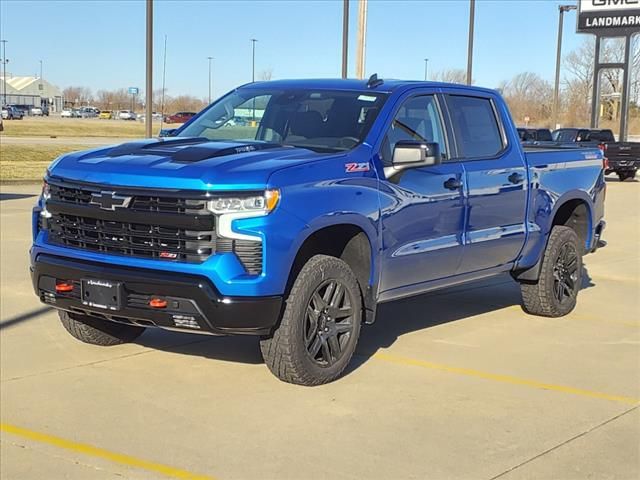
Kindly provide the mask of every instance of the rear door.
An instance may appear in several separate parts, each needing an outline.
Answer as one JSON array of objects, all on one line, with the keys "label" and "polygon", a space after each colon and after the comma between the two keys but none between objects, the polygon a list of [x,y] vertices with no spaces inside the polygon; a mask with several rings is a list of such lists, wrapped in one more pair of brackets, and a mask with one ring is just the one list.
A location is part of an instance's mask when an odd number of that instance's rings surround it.
[{"label": "rear door", "polygon": [[489,94],[470,94],[463,95],[452,93],[446,95],[446,101],[453,129],[458,159],[462,164],[465,177],[465,192],[467,203],[464,239],[465,247],[459,271],[465,273],[506,265],[516,259],[524,243],[526,231],[525,224],[527,196],[527,169],[520,145],[508,142],[502,118],[509,118],[505,106],[503,111],[498,110],[503,103]]}]

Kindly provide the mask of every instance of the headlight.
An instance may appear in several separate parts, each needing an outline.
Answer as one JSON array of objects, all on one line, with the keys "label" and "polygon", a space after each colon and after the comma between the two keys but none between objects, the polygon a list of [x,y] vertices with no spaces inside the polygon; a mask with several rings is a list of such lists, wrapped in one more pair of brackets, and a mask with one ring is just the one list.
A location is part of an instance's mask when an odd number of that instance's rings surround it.
[{"label": "headlight", "polygon": [[219,197],[209,201],[207,205],[208,210],[216,214],[242,213],[246,212],[248,213],[253,212],[265,214],[271,212],[276,206],[280,198],[280,194],[279,190],[266,190],[263,195],[228,197]]},{"label": "headlight", "polygon": [[45,181],[43,184],[42,191],[42,200],[44,201],[49,200],[51,196],[50,192],[50,188],[49,184]]}]

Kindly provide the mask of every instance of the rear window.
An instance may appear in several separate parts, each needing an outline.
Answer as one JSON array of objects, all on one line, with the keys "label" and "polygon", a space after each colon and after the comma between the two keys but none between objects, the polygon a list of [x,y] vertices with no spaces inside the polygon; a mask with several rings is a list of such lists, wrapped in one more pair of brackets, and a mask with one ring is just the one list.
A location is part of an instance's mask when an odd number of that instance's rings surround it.
[{"label": "rear window", "polygon": [[611,142],[615,142],[614,136],[612,130],[601,130],[599,131],[592,131],[588,133],[586,141],[592,141]]},{"label": "rear window", "polygon": [[562,130],[557,130],[553,132],[553,140],[557,142],[573,142],[576,140],[577,130],[567,129]]},{"label": "rear window", "polygon": [[552,141],[552,138],[550,130],[546,129],[538,129],[537,132],[537,140],[540,141]]},{"label": "rear window", "polygon": [[453,126],[456,138],[463,157],[470,158],[492,157],[498,154],[504,147],[503,141],[499,126],[491,100],[486,98],[450,95],[448,99],[449,108],[453,118]]}]

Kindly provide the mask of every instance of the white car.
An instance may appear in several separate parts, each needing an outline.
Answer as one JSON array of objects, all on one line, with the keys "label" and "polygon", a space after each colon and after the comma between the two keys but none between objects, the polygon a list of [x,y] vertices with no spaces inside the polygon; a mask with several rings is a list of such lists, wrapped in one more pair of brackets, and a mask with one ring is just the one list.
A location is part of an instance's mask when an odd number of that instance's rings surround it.
[{"label": "white car", "polygon": [[66,108],[64,108],[61,112],[60,116],[63,118],[72,118],[75,116],[72,109]]},{"label": "white car", "polygon": [[41,107],[33,106],[35,107],[31,107],[30,112],[32,116],[43,116],[43,110]]},{"label": "white car", "polygon": [[134,112],[127,110],[123,110],[119,112],[118,117],[119,119],[124,120],[136,120],[136,115]]}]

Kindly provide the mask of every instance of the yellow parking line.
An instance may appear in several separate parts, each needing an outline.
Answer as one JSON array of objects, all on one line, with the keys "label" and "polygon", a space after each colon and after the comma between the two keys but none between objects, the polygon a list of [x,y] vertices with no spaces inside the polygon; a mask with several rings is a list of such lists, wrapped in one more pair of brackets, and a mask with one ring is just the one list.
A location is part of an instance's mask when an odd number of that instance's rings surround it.
[{"label": "yellow parking line", "polygon": [[102,458],[119,464],[137,468],[161,474],[168,477],[189,480],[214,480],[213,477],[198,475],[190,472],[165,465],[148,461],[127,455],[113,452],[86,444],[79,443],[58,437],[30,430],[20,427],[3,423],[0,426],[1,431],[22,437],[30,440],[55,446],[64,449],[95,457]]},{"label": "yellow parking line", "polygon": [[420,360],[396,356],[387,353],[379,352],[373,355],[373,358],[387,362],[402,365],[414,366],[479,378],[495,381],[508,384],[524,386],[593,398],[606,400],[634,405],[640,404],[640,398],[628,397],[608,394],[606,393],[581,389],[567,386],[544,383],[539,381],[521,378],[508,375],[496,374],[472,369],[456,367]]}]

